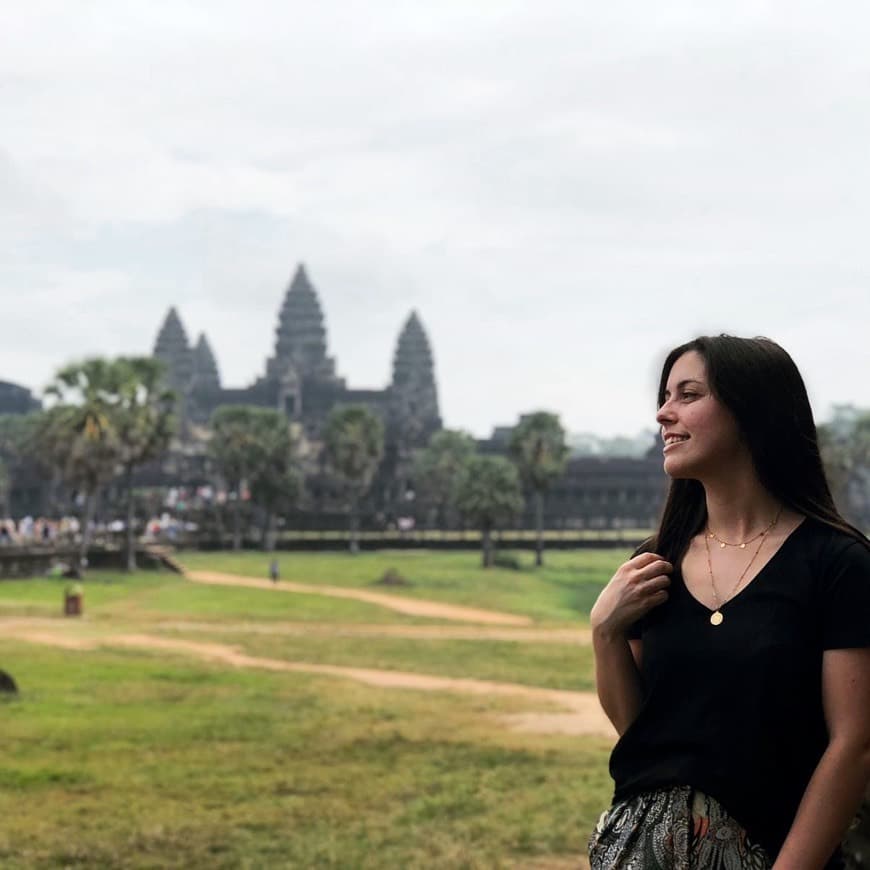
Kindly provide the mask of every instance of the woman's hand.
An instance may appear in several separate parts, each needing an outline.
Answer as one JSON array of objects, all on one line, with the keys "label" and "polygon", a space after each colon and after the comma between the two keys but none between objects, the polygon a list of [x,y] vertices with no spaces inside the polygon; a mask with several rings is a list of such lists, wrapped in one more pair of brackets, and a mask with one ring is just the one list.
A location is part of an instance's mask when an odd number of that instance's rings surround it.
[{"label": "woman's hand", "polygon": [[668,597],[667,588],[671,582],[668,576],[673,570],[673,566],[656,553],[642,553],[621,565],[599,596],[590,614],[590,624],[593,630],[599,630],[609,635],[622,635],[628,627],[654,607],[664,603]]}]

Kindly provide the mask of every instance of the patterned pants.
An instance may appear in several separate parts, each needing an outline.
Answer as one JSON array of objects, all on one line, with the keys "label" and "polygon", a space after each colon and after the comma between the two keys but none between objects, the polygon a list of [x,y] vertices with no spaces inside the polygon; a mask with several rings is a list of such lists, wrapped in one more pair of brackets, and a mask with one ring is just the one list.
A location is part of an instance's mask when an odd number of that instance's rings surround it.
[{"label": "patterned pants", "polygon": [[687,785],[642,794],[615,804],[602,814],[589,842],[590,870],[770,870],[772,862],[762,848],[748,840],[745,832],[713,798]]}]

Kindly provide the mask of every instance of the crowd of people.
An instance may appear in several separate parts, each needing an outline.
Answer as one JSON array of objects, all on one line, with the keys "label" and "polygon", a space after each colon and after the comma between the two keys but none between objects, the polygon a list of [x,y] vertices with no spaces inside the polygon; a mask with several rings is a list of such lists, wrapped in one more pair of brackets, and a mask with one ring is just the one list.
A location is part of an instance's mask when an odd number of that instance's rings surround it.
[{"label": "crowd of people", "polygon": [[51,519],[42,517],[34,518],[28,514],[17,521],[10,518],[0,519],[0,546],[54,545],[60,542],[69,541],[74,541],[80,532],[80,521],[74,516]]},{"label": "crowd of people", "polygon": [[[43,546],[54,547],[61,545],[78,543],[81,539],[81,521],[72,515],[56,519],[26,515],[17,521],[11,518],[0,518],[0,547],[22,547]],[[143,531],[146,539],[174,542],[186,531],[196,530],[196,525],[165,513],[147,519]],[[126,523],[119,518],[106,522],[92,523],[91,528],[92,538],[97,538],[122,534],[126,529]]]}]

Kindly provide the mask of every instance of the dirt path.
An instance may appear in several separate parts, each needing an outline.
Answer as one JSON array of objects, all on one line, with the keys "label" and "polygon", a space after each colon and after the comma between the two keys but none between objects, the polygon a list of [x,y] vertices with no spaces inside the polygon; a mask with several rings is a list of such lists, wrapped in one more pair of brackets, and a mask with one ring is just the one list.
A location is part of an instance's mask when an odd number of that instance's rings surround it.
[{"label": "dirt path", "polygon": [[516,628],[481,626],[470,627],[446,625],[406,625],[351,623],[278,622],[265,624],[260,622],[217,623],[172,620],[153,624],[155,628],[183,631],[216,633],[348,637],[383,637],[409,639],[455,640],[483,641],[490,640],[523,643],[546,643],[585,646],[591,645],[591,633],[589,629],[560,629]]},{"label": "dirt path", "polygon": [[78,650],[112,647],[136,648],[188,655],[206,661],[241,668],[256,668],[274,671],[309,673],[348,679],[379,687],[428,691],[443,691],[474,695],[519,697],[561,707],[563,712],[535,712],[500,715],[499,720],[513,729],[529,732],[580,735],[595,735],[613,739],[616,735],[593,693],[548,689],[502,682],[446,677],[399,671],[349,667],[288,661],[250,656],[232,646],[216,643],[165,638],[144,634],[90,635],[75,634],[66,627],[45,625],[49,620],[12,619],[0,621],[2,637]]},{"label": "dirt path", "polygon": [[532,624],[532,620],[527,617],[425,600],[407,598],[401,596],[344,587],[312,585],[282,581],[276,584],[262,579],[208,571],[189,571],[184,575],[191,581],[208,584],[266,589],[274,591],[312,594],[357,600],[377,605],[408,615],[476,623],[511,626],[526,626]]}]

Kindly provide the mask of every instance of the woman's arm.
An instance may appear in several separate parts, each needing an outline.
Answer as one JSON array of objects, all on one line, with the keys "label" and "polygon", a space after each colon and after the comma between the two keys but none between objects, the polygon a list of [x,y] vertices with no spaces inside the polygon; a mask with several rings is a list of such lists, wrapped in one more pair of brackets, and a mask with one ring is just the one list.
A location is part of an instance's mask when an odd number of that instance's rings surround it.
[{"label": "woman's arm", "polygon": [[651,609],[667,601],[672,565],[654,553],[644,551],[620,566],[598,598],[590,613],[595,663],[596,685],[601,706],[621,737],[637,715],[641,705],[642,692],[639,668],[641,652],[640,641],[631,648],[625,635],[628,628]]},{"label": "woman's arm", "polygon": [[614,726],[619,736],[622,736],[639,712],[641,701],[641,678],[633,651],[629,644],[640,646],[641,641],[628,641],[621,632],[610,633],[600,628],[593,628],[593,640],[596,684],[599,700],[604,711]]},{"label": "woman's arm", "polygon": [[822,684],[824,708],[829,734],[829,744],[808,784],[791,828],[775,862],[773,870],[816,870],[823,867],[843,837],[859,806],[870,779],[870,648],[826,650],[823,657]]}]

